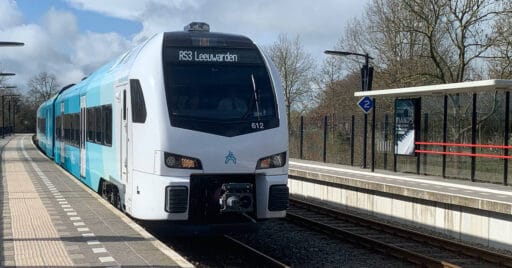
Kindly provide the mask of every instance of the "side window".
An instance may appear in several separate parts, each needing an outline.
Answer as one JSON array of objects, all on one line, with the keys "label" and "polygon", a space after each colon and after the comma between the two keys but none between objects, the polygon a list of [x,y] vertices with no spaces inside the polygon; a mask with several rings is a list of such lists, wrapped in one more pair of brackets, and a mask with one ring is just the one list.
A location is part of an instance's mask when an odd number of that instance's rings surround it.
[{"label": "side window", "polygon": [[144,96],[142,90],[140,83],[140,81],[136,79],[131,79],[130,82],[131,104],[132,117],[132,121],[135,123],[144,123],[146,120],[146,116],[147,116]]},{"label": "side window", "polygon": [[46,120],[45,118],[41,118],[40,121],[40,132],[44,135],[46,135]]},{"label": "side window", "polygon": [[60,134],[61,130],[60,128],[61,122],[61,116],[57,116],[56,118],[55,125],[55,134],[56,140],[60,140],[62,138],[60,137],[61,133]]},{"label": "side window", "polygon": [[112,145],[112,106],[110,105],[106,105],[102,107],[103,111],[104,133],[104,144],[108,146]]},{"label": "side window", "polygon": [[74,134],[75,134],[74,129],[75,127],[74,122],[74,118],[73,114],[69,114],[68,117],[69,117],[70,127],[69,126],[70,137],[69,142],[72,144],[74,144],[75,139]]},{"label": "side window", "polygon": [[77,145],[79,144],[79,122],[78,113],[74,113],[73,115],[72,113],[72,126],[73,124],[72,133],[73,131],[72,135],[73,137],[72,144]]},{"label": "side window", "polygon": [[75,143],[78,147],[80,143],[80,132],[81,128],[80,123],[80,115],[81,114],[77,113],[74,115],[75,119]]},{"label": "side window", "polygon": [[126,102],[126,90],[123,90],[123,120],[126,120],[126,112],[127,114],[126,109],[127,111]]},{"label": "side window", "polygon": [[68,114],[64,114],[63,116],[64,126],[64,141],[67,142],[70,140],[70,127],[69,116]]},{"label": "side window", "polygon": [[95,109],[93,108],[87,108],[87,116],[86,114],[87,120],[86,128],[87,130],[87,141],[90,142],[94,142],[95,136]]},{"label": "side window", "polygon": [[102,117],[101,108],[102,107],[97,107],[95,108],[96,128],[96,132],[95,142],[99,144],[101,144],[103,140],[102,133],[102,120],[101,115]]}]

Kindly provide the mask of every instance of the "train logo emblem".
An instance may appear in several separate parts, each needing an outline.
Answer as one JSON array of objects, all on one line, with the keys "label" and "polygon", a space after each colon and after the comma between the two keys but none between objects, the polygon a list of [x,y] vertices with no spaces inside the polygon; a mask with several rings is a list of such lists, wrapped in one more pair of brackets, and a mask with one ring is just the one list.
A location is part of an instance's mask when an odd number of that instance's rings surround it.
[{"label": "train logo emblem", "polygon": [[234,154],[232,153],[234,152],[229,151],[225,158],[225,164],[229,164],[227,163],[231,162],[236,165],[236,162],[237,160]]}]

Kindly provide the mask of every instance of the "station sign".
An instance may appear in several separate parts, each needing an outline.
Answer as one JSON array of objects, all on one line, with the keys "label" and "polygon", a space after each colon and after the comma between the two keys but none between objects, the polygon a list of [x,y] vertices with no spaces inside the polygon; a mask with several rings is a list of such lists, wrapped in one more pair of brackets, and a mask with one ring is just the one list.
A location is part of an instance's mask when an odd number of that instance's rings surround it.
[{"label": "station sign", "polygon": [[366,97],[362,97],[358,102],[357,105],[362,109],[364,113],[368,113],[373,107],[374,103],[371,97],[365,96]]}]

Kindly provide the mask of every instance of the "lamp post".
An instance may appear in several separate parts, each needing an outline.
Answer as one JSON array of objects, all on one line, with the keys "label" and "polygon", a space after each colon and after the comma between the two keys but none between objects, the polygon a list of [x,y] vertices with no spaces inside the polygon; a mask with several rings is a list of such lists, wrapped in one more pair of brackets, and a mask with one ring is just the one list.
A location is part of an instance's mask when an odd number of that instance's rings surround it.
[{"label": "lamp post", "polygon": [[17,98],[15,98],[13,108],[12,125],[12,129],[13,133],[15,133],[16,119],[15,115],[16,115],[17,108],[19,99]]},{"label": "lamp post", "polygon": [[[340,56],[357,56],[365,58],[365,63],[361,69],[361,83],[362,91],[369,91],[371,90],[373,74],[373,67],[369,67],[369,59],[374,59],[367,54],[369,53],[362,54],[360,53],[341,51],[325,50],[324,53],[329,55]],[[367,126],[368,118],[367,113],[364,113],[363,141],[362,168],[366,168],[367,156]],[[373,106],[372,113],[373,120],[372,125],[372,172],[374,169],[374,142],[375,120],[375,109]]]},{"label": "lamp post", "polygon": [[[5,97],[14,96],[20,96],[18,95],[14,95],[10,94],[12,95],[2,95],[2,138],[6,137],[5,136],[5,115],[4,99]],[[20,46],[24,46],[24,43],[22,42],[1,41],[0,41],[0,47],[7,47]],[[10,76],[15,75],[14,73],[0,73],[0,76]],[[16,88],[15,86],[4,86],[3,89],[9,89]]]},{"label": "lamp post", "polygon": [[[8,97],[19,97],[19,95],[15,94],[7,94],[1,96],[2,102],[2,138],[6,137],[5,136],[5,98]],[[16,88],[16,86],[9,86],[5,87],[2,88],[6,89],[9,89]]]}]

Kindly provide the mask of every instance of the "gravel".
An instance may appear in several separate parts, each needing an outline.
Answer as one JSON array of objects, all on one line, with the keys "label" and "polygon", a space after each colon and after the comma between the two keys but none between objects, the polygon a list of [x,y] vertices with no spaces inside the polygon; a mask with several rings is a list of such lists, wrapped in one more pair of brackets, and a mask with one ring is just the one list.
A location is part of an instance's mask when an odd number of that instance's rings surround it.
[{"label": "gravel", "polygon": [[270,220],[261,224],[260,228],[257,232],[250,234],[243,234],[233,235],[234,237],[276,259],[293,267],[415,267],[413,265],[388,255],[383,254],[358,245],[353,244],[347,241],[343,241],[289,222],[285,220]]}]

